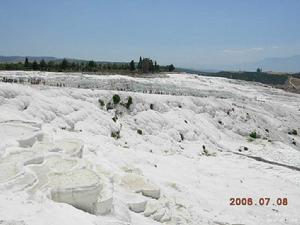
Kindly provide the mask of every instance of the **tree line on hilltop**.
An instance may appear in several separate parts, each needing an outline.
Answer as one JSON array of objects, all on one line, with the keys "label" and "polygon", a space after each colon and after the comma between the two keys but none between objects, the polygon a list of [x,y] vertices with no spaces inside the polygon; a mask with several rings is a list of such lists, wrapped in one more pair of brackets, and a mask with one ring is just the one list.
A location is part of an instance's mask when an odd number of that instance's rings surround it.
[{"label": "tree line on hilltop", "polygon": [[39,61],[29,61],[27,57],[24,62],[12,63],[0,63],[0,70],[24,70],[60,72],[113,72],[128,73],[126,72],[135,73],[146,73],[167,72],[171,72],[175,70],[175,68],[173,64],[162,66],[155,61],[149,58],[144,58],[140,57],[137,63],[133,60],[128,63],[101,63],[93,61],[72,61],[65,58],[60,61],[49,61],[47,62],[43,59]]}]

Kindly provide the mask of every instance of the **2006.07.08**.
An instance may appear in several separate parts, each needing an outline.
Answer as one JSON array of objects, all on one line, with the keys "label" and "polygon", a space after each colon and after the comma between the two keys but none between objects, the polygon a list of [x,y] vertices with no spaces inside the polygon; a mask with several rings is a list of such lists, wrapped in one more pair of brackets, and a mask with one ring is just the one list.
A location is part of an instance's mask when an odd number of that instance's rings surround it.
[{"label": "2006.07.08", "polygon": [[272,205],[284,206],[288,205],[288,199],[286,198],[276,198],[275,201],[269,201],[272,199],[267,197],[262,197],[258,199],[256,201],[249,197],[250,198],[230,198],[230,205],[233,206],[238,206],[242,205],[246,206],[255,205],[265,206]]}]

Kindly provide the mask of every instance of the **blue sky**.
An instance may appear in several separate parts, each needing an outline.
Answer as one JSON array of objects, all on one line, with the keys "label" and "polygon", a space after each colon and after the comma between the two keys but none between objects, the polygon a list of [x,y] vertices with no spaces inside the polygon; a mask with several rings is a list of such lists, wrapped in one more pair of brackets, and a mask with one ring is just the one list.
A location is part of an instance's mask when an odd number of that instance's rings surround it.
[{"label": "blue sky", "polygon": [[0,55],[40,55],[100,60],[125,61],[136,59],[141,55],[156,58],[161,64],[172,63],[178,66],[197,68],[213,68],[221,65],[234,64],[259,60],[266,57],[282,57],[300,54],[300,0],[172,0],[50,0],[1,0],[0,9]]}]

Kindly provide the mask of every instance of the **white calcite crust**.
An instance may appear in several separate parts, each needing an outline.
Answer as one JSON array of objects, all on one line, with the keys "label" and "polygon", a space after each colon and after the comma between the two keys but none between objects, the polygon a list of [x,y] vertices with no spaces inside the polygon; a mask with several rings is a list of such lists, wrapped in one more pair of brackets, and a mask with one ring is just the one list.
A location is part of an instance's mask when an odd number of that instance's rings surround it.
[{"label": "white calcite crust", "polygon": [[100,196],[97,201],[95,205],[95,209],[94,211],[95,215],[105,215],[111,212],[113,204],[113,197],[111,193],[109,194],[104,194],[102,193],[104,192],[100,193]]},{"label": "white calcite crust", "polygon": [[129,193],[131,194],[126,194],[122,196],[122,200],[126,203],[129,209],[134,212],[139,213],[144,212],[145,210],[148,199],[143,196],[139,194],[133,193]]},{"label": "white calcite crust", "polygon": [[124,187],[129,189],[135,192],[140,192],[145,196],[157,199],[160,197],[160,188],[154,184],[149,181],[146,180],[143,176],[132,173],[129,173],[122,177],[122,184]]},{"label": "white calcite crust", "polygon": [[102,187],[100,180],[96,173],[90,170],[86,169],[78,169],[65,173],[49,173],[49,184],[51,195],[52,200],[59,202],[67,203],[75,207],[91,213],[94,213],[97,200]]},{"label": "white calcite crust", "polygon": [[23,164],[24,166],[32,164],[39,164],[43,162],[44,158],[45,157],[41,154],[37,153],[33,151],[28,150],[24,148],[25,149],[20,149],[20,150],[15,152],[11,152],[8,156],[6,156],[5,160],[2,160],[2,161],[15,163],[18,164]]},{"label": "white calcite crust", "polygon": [[[67,224],[82,225],[118,225],[163,224],[168,225],[235,224],[300,225],[299,167],[300,137],[300,99],[298,95],[255,83],[219,78],[206,77],[187,74],[142,75],[137,77],[116,75],[106,76],[86,74],[58,73],[23,71],[0,71],[0,81],[3,76],[14,78],[24,77],[25,84],[0,82],[0,219],[4,221],[23,221],[28,225],[46,224],[53,225]],[[230,197],[252,197],[254,202],[263,197],[270,197],[270,204],[266,207],[245,206],[232,208],[229,204]],[[43,78],[46,85],[28,85],[26,79]],[[118,94],[122,100],[107,111],[107,104],[112,103],[113,94]],[[289,202],[287,206],[276,206],[276,198],[287,197]],[[252,139],[248,136],[255,130],[261,138]],[[120,131],[120,138],[111,138],[112,132]],[[133,101],[129,108],[125,106],[130,96]],[[57,83],[66,87],[56,87]],[[295,129],[298,135],[292,134]]]},{"label": "white calcite crust", "polygon": [[56,149],[60,150],[65,154],[71,157],[77,157],[81,158],[82,157],[83,145],[79,140],[69,139],[64,139],[62,140],[56,141],[55,144]]},{"label": "white calcite crust", "polygon": [[17,164],[13,162],[3,162],[1,163],[0,164],[0,183],[5,183],[17,177],[23,171],[21,167]]}]

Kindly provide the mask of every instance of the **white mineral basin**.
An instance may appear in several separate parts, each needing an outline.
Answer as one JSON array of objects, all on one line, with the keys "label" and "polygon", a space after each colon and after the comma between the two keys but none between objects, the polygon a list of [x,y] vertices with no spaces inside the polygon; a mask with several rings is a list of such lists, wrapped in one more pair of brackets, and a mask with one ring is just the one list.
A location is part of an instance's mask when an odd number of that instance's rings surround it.
[{"label": "white mineral basin", "polygon": [[53,188],[62,189],[74,189],[81,188],[96,187],[100,185],[100,179],[96,173],[90,170],[86,169],[78,169],[65,173],[50,173],[49,176],[49,186]]}]

